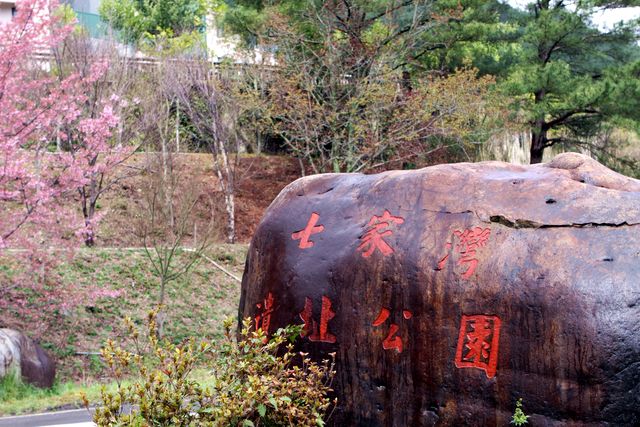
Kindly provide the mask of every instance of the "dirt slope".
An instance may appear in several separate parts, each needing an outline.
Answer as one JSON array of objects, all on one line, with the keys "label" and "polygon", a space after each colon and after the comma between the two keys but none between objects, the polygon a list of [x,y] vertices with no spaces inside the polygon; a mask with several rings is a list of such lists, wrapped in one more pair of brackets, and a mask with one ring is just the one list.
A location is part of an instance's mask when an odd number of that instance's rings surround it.
[{"label": "dirt slope", "polygon": [[[299,177],[299,168],[293,159],[280,156],[241,157],[237,175],[238,185],[236,204],[236,230],[238,243],[245,243],[249,241],[264,211],[281,190],[289,183]],[[118,184],[100,200],[100,210],[106,214],[100,224],[97,245],[104,247],[140,247],[140,239],[135,235],[133,221],[144,213],[144,174],[137,173]],[[197,207],[198,230],[204,230],[213,215],[216,231],[217,241],[223,241],[223,232],[225,221],[224,203],[215,172],[213,168],[211,154],[181,154],[176,161],[181,176],[189,178],[182,180],[179,184],[190,188],[179,188],[178,192],[189,191],[197,191],[203,195]],[[146,161],[144,155],[136,155],[127,164],[128,170],[137,171],[142,169]]]}]

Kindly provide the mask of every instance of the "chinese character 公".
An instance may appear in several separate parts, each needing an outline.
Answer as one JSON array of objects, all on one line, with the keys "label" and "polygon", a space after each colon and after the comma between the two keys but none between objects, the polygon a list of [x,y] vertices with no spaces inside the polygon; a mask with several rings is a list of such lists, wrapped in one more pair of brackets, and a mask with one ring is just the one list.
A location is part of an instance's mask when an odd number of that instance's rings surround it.
[{"label": "chinese character \u516c", "polygon": [[[400,354],[403,350],[403,342],[401,337],[394,335],[398,332],[399,326],[393,322],[390,326],[389,332],[383,342],[383,348],[386,350],[394,349]],[[386,308],[382,308],[376,319],[374,321],[372,325],[375,327],[382,325],[390,316],[390,310]],[[407,310],[403,310],[403,317],[406,319],[410,319],[412,315],[411,311]]]}]

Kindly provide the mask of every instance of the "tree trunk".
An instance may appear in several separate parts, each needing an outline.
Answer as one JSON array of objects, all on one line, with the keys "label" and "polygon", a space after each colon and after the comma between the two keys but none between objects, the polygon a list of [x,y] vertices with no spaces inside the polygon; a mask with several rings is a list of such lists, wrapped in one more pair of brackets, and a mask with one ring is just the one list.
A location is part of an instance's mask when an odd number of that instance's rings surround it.
[{"label": "tree trunk", "polygon": [[163,135],[161,139],[162,160],[163,174],[163,183],[162,181],[163,192],[165,196],[165,205],[170,216],[170,225],[172,231],[175,227],[175,218],[172,201],[173,195],[173,184],[171,180],[170,172],[169,155],[167,143]]},{"label": "tree trunk", "polygon": [[533,127],[531,133],[530,163],[530,164],[534,164],[541,163],[542,161],[545,147],[548,141],[547,138],[547,131],[543,130],[542,123],[536,123]]},{"label": "tree trunk", "polygon": [[[220,139],[215,139],[213,149],[213,161],[217,172],[221,190],[223,191],[227,216],[227,243],[235,243],[235,166],[231,164],[228,149]],[[220,165],[218,155],[222,161],[222,165]]]},{"label": "tree trunk", "polygon": [[176,102],[176,120],[175,129],[176,149],[176,153],[180,153],[180,119],[179,112],[180,104],[178,99]]},{"label": "tree trunk", "polygon": [[62,152],[62,148],[60,134],[60,124],[58,124],[56,128],[56,149],[57,153],[58,153]]},{"label": "tree trunk", "polygon": [[166,319],[166,315],[164,305],[165,296],[166,280],[165,273],[160,277],[161,284],[160,288],[159,305],[159,309],[156,318],[156,335],[158,339],[162,339],[164,331],[164,324]]},{"label": "tree trunk", "polygon": [[85,221],[85,225],[87,229],[85,233],[84,240],[85,246],[90,248],[94,246],[95,244],[95,234],[92,228],[91,219],[87,218]]},{"label": "tree trunk", "polygon": [[[543,115],[530,122],[531,128],[531,137],[530,160],[530,164],[537,164],[542,162],[544,150],[547,142],[547,135],[548,127],[544,120],[544,115]],[[539,104],[543,101],[546,94],[546,89],[540,89],[534,93],[535,104]],[[543,55],[540,51],[539,56]]]},{"label": "tree trunk", "polygon": [[235,198],[233,192],[228,192],[225,196],[225,202],[227,213],[227,243],[235,243]]},{"label": "tree trunk", "polygon": [[[88,199],[83,201],[83,212],[85,221],[86,233],[85,231],[84,242],[86,247],[93,247],[95,244],[95,238],[94,221],[99,193],[102,187],[102,176],[93,172],[90,179]],[[97,156],[89,163],[93,167],[97,160]]]}]

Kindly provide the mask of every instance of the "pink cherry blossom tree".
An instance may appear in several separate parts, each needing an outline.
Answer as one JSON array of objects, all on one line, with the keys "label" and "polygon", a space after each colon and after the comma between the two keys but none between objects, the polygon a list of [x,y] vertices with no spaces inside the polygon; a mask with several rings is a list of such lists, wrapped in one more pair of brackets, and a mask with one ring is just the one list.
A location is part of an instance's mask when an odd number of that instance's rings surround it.
[{"label": "pink cherry blossom tree", "polygon": [[118,54],[115,46],[105,41],[96,46],[84,32],[74,32],[65,39],[63,43],[53,49],[53,71],[60,81],[72,75],[78,75],[85,84],[86,97],[82,105],[80,119],[74,122],[61,124],[56,141],[57,150],[72,156],[73,160],[83,165],[85,181],[77,190],[80,201],[83,224],[81,234],[87,246],[94,246],[96,233],[95,226],[102,216],[97,210],[97,204],[100,197],[123,179],[133,174],[123,164],[136,149],[129,142],[136,139],[137,128],[130,122],[125,125],[118,118],[130,116],[132,111],[137,108],[136,102],[130,102],[123,94],[127,95],[138,76],[129,59]]},{"label": "pink cherry blossom tree", "polygon": [[[51,58],[73,31],[73,24],[66,23],[55,12],[58,6],[57,0],[21,0],[16,3],[17,14],[12,21],[0,27],[0,161],[0,247],[31,247],[35,245],[53,245],[54,240],[68,235],[71,228],[82,235],[87,244],[93,244],[96,219],[95,206],[98,196],[102,193],[104,176],[122,162],[131,151],[127,146],[113,144],[111,134],[119,119],[113,110],[120,107],[119,97],[91,97],[109,66],[104,57],[79,67],[56,68]],[[83,201],[83,219],[78,216],[71,197],[79,193]],[[64,150],[51,152],[56,142],[65,141]]]},{"label": "pink cherry blossom tree", "polygon": [[95,226],[98,216],[95,212],[95,203],[105,189],[105,176],[113,172],[132,151],[111,135],[119,121],[118,114],[126,105],[122,98],[108,93],[95,97],[96,90],[109,91],[108,84],[104,77],[110,65],[105,57],[95,57],[79,66],[57,67],[55,52],[68,40],[74,30],[74,24],[66,22],[57,12],[58,0],[17,0],[16,14],[12,21],[0,26],[0,255],[22,255],[32,264],[11,283],[0,283],[0,310],[8,306],[32,317],[43,316],[48,307],[57,312],[67,311],[77,304],[86,304],[110,293],[96,289],[81,289],[68,284],[63,288],[45,279],[45,268],[59,257],[59,252],[49,252],[50,247],[67,249],[76,246],[74,235],[79,235],[89,244],[93,243]]}]

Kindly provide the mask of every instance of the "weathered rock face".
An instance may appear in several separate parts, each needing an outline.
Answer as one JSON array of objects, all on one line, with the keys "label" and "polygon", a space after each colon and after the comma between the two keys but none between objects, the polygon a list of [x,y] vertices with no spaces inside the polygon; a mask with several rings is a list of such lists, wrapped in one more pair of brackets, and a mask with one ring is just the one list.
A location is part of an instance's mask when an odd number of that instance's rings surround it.
[{"label": "weathered rock face", "polygon": [[620,176],[584,156],[564,153],[548,164],[524,167],[495,162],[442,165],[414,171],[395,171],[376,175],[330,174],[303,178],[289,185],[270,206],[252,241],[243,282],[239,315],[253,317],[269,332],[288,324],[305,324],[305,336],[296,346],[318,360],[335,351],[337,375],[333,384],[340,404],[328,423],[337,426],[508,426],[518,398],[522,399],[531,426],[640,425],[640,182]]},{"label": "weathered rock face", "polygon": [[9,329],[0,329],[0,377],[7,375],[20,375],[24,381],[39,387],[48,388],[53,385],[55,377],[55,363],[39,345],[23,334],[17,331]]}]

